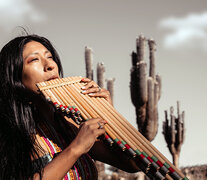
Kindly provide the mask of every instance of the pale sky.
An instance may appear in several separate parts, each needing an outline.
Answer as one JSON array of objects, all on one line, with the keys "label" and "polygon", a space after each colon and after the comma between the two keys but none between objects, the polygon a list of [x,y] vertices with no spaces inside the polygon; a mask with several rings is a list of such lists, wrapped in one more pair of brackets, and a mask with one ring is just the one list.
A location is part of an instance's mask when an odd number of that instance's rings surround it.
[{"label": "pale sky", "polygon": [[[203,0],[187,0],[189,1],[169,0],[143,1],[137,0],[105,0],[100,1],[94,0],[64,0],[60,1],[56,0],[0,0],[0,27],[1,39],[0,46],[2,47],[7,41],[21,33],[17,27],[20,26],[26,27],[29,32],[41,35],[46,37],[54,44],[58,51],[62,60],[65,73],[65,76],[85,76],[84,49],[86,45],[94,49],[94,70],[98,62],[104,62],[106,69],[105,78],[115,78],[115,97],[114,106],[122,114],[135,126],[135,110],[131,102],[129,85],[130,79],[131,58],[130,57],[131,52],[136,49],[135,42],[137,37],[142,34],[148,38],[154,38],[157,44],[156,61],[156,71],[162,78],[162,95],[158,105],[159,113],[159,131],[153,143],[157,149],[161,152],[171,161],[171,156],[166,146],[166,143],[162,134],[162,124],[164,120],[164,110],[169,110],[170,106],[175,106],[178,99],[181,103],[181,109],[186,112],[185,122],[186,126],[186,134],[184,143],[181,150],[180,166],[185,166],[202,164],[206,164],[207,146],[206,140],[207,136],[206,130],[207,124],[206,111],[207,113],[207,83],[206,79],[207,75],[207,1]],[[146,54],[146,60],[148,63],[148,54]]]}]

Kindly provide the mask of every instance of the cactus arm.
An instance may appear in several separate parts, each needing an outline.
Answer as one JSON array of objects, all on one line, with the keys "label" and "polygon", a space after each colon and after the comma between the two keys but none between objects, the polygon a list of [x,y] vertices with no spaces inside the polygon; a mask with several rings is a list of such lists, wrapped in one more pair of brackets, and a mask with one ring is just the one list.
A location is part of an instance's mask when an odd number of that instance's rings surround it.
[{"label": "cactus arm", "polygon": [[104,88],[104,76],[105,70],[104,63],[98,63],[97,66],[97,84],[102,88]]},{"label": "cactus arm", "polygon": [[85,47],[85,57],[86,71],[86,77],[92,80],[93,80],[93,57],[92,52],[93,52],[91,48]]}]

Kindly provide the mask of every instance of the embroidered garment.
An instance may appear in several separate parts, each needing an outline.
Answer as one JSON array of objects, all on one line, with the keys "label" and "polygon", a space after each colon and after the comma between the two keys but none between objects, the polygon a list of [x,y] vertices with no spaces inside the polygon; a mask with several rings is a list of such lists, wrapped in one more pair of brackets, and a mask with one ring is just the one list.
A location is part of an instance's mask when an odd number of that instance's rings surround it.
[{"label": "embroidered garment", "polygon": [[[97,170],[95,166],[95,164],[91,158],[88,154],[85,154],[80,157],[69,171],[64,177],[63,180],[96,180],[97,178]],[[41,135],[41,139],[44,144],[47,148],[48,152],[49,152],[47,156],[51,157],[46,159],[48,159],[48,163],[54,159],[62,150],[60,147],[47,137],[46,137],[45,133],[44,134],[44,135]],[[61,136],[58,133],[59,137],[58,137],[64,145],[63,149],[64,148],[66,147],[66,144]],[[45,129],[46,127],[43,126],[40,130],[41,132],[46,132]],[[46,163],[42,163],[46,165],[48,164]],[[44,131],[42,130],[44,129]],[[50,138],[50,135],[49,136]]]}]

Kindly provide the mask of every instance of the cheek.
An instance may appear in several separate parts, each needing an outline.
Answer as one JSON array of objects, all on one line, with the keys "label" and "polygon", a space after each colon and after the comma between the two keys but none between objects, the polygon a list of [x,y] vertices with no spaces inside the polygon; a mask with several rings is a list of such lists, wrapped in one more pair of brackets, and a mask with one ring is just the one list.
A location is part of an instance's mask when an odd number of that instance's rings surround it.
[{"label": "cheek", "polygon": [[36,83],[43,81],[43,79],[41,71],[37,68],[25,68],[25,69],[23,68],[22,78],[22,82],[26,88],[30,89],[34,91],[37,91]]}]

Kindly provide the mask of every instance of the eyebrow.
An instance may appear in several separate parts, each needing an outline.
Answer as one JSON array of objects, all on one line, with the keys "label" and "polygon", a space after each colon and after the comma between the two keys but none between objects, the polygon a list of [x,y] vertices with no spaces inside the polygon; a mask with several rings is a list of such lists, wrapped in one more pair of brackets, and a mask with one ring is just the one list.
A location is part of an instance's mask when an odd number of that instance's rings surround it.
[{"label": "eyebrow", "polygon": [[[30,55],[38,55],[40,53],[36,52],[33,52],[35,53],[32,53],[26,56],[23,60],[27,59]],[[51,52],[47,50],[43,53],[46,54],[51,53]]]}]

